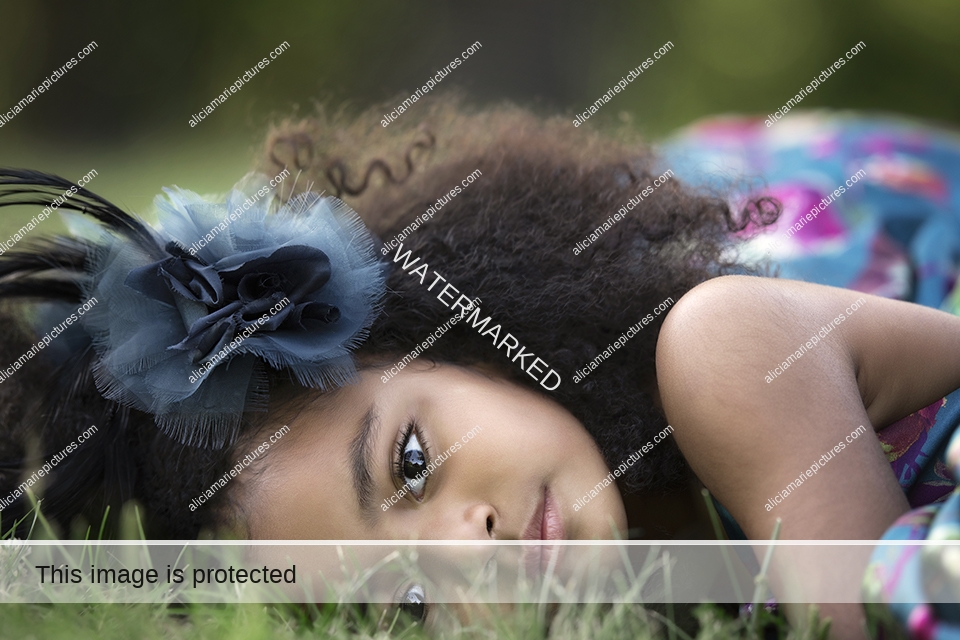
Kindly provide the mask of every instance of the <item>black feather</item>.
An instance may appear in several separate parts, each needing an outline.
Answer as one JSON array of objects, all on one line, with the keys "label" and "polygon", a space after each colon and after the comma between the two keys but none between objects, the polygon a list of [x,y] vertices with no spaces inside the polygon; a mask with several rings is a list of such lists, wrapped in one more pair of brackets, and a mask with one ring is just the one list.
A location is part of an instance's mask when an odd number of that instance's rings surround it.
[{"label": "black feather", "polygon": [[22,205],[46,207],[51,205],[68,190],[76,189],[76,193],[68,198],[57,208],[71,210],[83,213],[96,219],[110,229],[131,239],[159,259],[163,257],[162,248],[149,226],[98,195],[63,178],[52,174],[29,170],[6,168],[0,168],[0,207]]}]

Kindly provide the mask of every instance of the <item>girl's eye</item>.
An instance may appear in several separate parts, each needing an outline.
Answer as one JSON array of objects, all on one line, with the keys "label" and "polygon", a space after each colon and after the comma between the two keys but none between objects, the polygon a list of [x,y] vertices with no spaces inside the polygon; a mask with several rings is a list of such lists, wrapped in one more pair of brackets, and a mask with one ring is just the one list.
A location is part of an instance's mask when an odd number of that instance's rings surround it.
[{"label": "girl's eye", "polygon": [[425,597],[424,588],[418,584],[413,584],[404,592],[400,599],[399,608],[417,621],[422,623],[426,620],[428,609]]},{"label": "girl's eye", "polygon": [[401,444],[400,452],[397,468],[397,478],[404,484],[417,500],[422,499],[428,474],[427,469],[427,456],[418,438],[417,431],[412,424],[408,429],[407,433]]}]

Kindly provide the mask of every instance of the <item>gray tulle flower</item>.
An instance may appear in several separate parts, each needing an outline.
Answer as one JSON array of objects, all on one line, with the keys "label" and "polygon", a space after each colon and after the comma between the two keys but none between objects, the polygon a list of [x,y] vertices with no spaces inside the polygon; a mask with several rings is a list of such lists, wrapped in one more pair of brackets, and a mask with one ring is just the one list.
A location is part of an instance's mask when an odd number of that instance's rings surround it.
[{"label": "gray tulle flower", "polygon": [[298,196],[277,209],[265,177],[249,176],[219,203],[175,187],[156,199],[159,219],[155,248],[114,235],[101,236],[89,261],[90,282],[85,293],[98,299],[98,305],[83,317],[85,329],[93,338],[99,358],[94,370],[98,387],[105,397],[155,415],[158,425],[183,443],[220,447],[235,440],[243,412],[265,408],[268,390],[264,367],[287,370],[301,384],[324,390],[345,384],[357,374],[351,352],[362,342],[378,311],[385,280],[371,236],[357,215],[340,200],[311,193]]}]

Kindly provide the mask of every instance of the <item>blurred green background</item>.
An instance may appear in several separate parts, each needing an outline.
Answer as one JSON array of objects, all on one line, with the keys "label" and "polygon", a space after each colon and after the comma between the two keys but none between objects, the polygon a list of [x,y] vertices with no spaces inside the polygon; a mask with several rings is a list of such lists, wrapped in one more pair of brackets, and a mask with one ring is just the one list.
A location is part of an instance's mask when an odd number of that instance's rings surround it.
[{"label": "blurred green background", "polygon": [[[201,192],[223,192],[251,167],[269,122],[288,115],[311,113],[316,99],[365,107],[413,90],[478,39],[484,46],[439,85],[457,85],[479,104],[507,98],[548,111],[579,113],[668,39],[675,48],[591,119],[593,124],[629,114],[633,123],[653,139],[705,115],[729,112],[770,114],[829,64],[861,40],[867,47],[802,103],[804,108],[828,107],[897,112],[955,124],[960,117],[960,4],[953,0],[850,0],[841,4],[824,0],[678,0],[587,2],[564,0],[513,0],[486,2],[442,2],[438,0],[310,0],[271,2],[68,3],[0,1],[4,35],[0,42],[0,112],[5,112],[92,40],[100,47],[0,130],[0,165],[43,169],[75,180],[94,168],[100,174],[88,187],[125,207],[145,214],[160,186],[174,184]],[[246,70],[285,40],[290,48],[193,129],[187,121]],[[4,210],[0,230],[16,228],[32,213]],[[416,105],[401,117],[416,119]]]}]

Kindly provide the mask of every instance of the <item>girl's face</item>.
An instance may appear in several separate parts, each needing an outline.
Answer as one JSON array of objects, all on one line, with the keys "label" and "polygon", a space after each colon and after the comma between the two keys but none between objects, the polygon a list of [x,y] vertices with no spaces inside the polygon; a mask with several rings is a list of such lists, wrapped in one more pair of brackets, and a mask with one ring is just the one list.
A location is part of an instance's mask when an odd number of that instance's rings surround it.
[{"label": "girl's face", "polygon": [[290,431],[271,447],[261,473],[240,476],[239,497],[248,521],[250,537],[257,539],[447,539],[476,540],[609,538],[626,533],[626,514],[617,486],[606,487],[578,511],[574,503],[610,473],[599,450],[583,426],[559,404],[515,384],[464,367],[414,362],[384,384],[378,371],[362,370],[359,383],[343,388],[328,401],[303,410],[289,425]]}]

